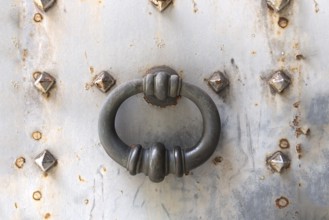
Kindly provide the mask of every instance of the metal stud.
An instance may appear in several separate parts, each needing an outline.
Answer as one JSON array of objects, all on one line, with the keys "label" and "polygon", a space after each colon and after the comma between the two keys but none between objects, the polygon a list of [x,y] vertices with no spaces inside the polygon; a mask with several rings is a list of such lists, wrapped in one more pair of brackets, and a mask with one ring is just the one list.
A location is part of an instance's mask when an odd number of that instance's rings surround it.
[{"label": "metal stud", "polygon": [[161,12],[165,10],[173,1],[171,0],[150,0],[153,5]]},{"label": "metal stud", "polygon": [[36,80],[34,84],[41,92],[46,93],[50,90],[55,83],[55,78],[48,73],[45,72],[41,73],[37,72],[36,74],[35,72],[33,76]]},{"label": "metal stud", "polygon": [[280,151],[278,151],[276,152],[268,158],[267,159],[267,163],[271,169],[275,172],[281,173],[283,170],[289,168],[290,164],[290,160],[289,157]]},{"label": "metal stud", "polygon": [[218,71],[214,73],[213,73],[211,77],[207,80],[209,86],[217,93],[221,92],[221,91],[229,85],[229,81],[228,80],[222,72]]},{"label": "metal stud", "polygon": [[271,88],[275,90],[275,92],[279,93],[283,92],[283,90],[287,88],[291,82],[291,81],[290,77],[283,72],[284,71],[279,70],[274,73],[268,82],[271,87]]},{"label": "metal stud", "polygon": [[56,0],[34,0],[35,3],[37,7],[41,10],[45,12],[47,11],[55,4]]},{"label": "metal stud", "polygon": [[290,3],[290,0],[267,0],[267,5],[274,10],[274,11],[279,12],[284,8]]},{"label": "metal stud", "polygon": [[105,93],[116,83],[115,79],[106,71],[103,71],[97,75],[94,81],[94,83],[100,91],[104,92]]},{"label": "metal stud", "polygon": [[47,150],[44,150],[43,152],[38,155],[37,156],[35,159],[35,163],[39,166],[42,171],[46,172],[54,166],[56,165],[57,161],[55,157]]}]

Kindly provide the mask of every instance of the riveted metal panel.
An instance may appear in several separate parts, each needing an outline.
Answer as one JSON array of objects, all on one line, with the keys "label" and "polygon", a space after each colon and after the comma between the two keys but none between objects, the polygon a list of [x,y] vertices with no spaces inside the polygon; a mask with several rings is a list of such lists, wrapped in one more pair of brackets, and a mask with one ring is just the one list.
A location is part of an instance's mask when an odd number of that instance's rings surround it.
[{"label": "riveted metal panel", "polygon": [[[328,64],[329,34],[327,30],[329,2],[322,0],[306,1],[293,1],[278,13],[269,9],[265,1],[194,0],[176,1],[161,13],[148,0],[132,1],[57,0],[56,4],[46,12],[40,11],[31,0],[0,2],[0,36],[1,96],[0,198],[0,219],[265,219],[329,219],[329,191],[328,180],[329,152],[328,148],[329,116]],[[216,151],[210,160],[180,179],[170,175],[162,182],[155,184],[143,175],[130,176],[128,171],[110,159],[100,144],[97,129],[97,121],[101,107],[107,95],[98,90],[93,81],[99,72],[108,71],[116,81],[115,87],[133,79],[141,79],[150,68],[164,64],[176,70],[182,79],[205,90],[215,102],[221,116],[222,133]],[[202,135],[202,119],[197,107],[182,97],[175,106],[160,108],[146,103],[141,94],[129,99],[121,106],[116,119],[116,127],[121,138],[128,144],[141,144],[145,146],[155,142],[161,142],[168,146],[188,147],[196,143]],[[38,71],[50,73],[57,81],[47,96],[34,87],[33,73]],[[270,156],[280,150],[291,160],[290,167],[279,173],[272,171],[267,163]],[[267,82],[278,69],[284,71],[292,82],[280,93],[274,93]],[[47,148],[57,160],[57,165],[44,174],[33,159]],[[218,93],[213,92],[206,81],[218,70],[228,78],[229,85]],[[280,148],[280,139],[287,139],[289,147]]]}]

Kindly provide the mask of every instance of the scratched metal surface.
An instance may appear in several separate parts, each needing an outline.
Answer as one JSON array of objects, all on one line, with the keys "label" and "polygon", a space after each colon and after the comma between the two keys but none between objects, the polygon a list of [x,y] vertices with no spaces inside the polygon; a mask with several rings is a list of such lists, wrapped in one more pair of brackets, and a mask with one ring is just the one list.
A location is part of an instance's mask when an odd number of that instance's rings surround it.
[{"label": "scratched metal surface", "polygon": [[[0,9],[0,64],[2,73],[0,77],[1,98],[0,149],[0,219],[284,219],[329,219],[329,141],[328,136],[329,110],[328,69],[329,35],[327,24],[329,17],[329,2],[324,0],[306,0],[294,1],[280,14],[290,21],[284,30],[277,25],[278,15],[269,10],[264,1],[230,0],[212,1],[175,1],[173,5],[160,15],[148,1],[58,0],[56,5],[44,15],[40,23],[33,22],[33,16],[38,11],[30,0],[14,1],[2,2]],[[222,135],[216,151],[210,160],[183,178],[167,177],[162,183],[156,184],[151,182],[143,175],[132,176],[108,157],[99,143],[97,128],[98,113],[106,96],[90,85],[94,76],[102,70],[109,70],[116,79],[118,85],[129,80],[142,77],[148,68],[163,64],[168,65],[176,69],[186,82],[192,83],[206,90],[216,103],[222,118]],[[180,100],[177,106],[160,109],[146,104],[140,95],[129,100],[121,107],[117,120],[117,128],[120,135],[128,144],[140,143],[145,145],[154,141],[161,141],[168,145],[189,146],[197,141],[202,131],[200,114],[195,106],[185,99]],[[291,159],[291,167],[281,174],[274,173],[265,165],[266,156],[280,149],[278,143],[281,138],[288,138],[291,147],[284,151]],[[281,95],[272,94],[265,79],[271,72],[281,68],[285,69],[292,77],[292,85]],[[58,81],[49,98],[43,96],[34,88],[32,73],[38,70],[50,72]],[[227,72],[231,85],[220,95],[215,94],[203,80],[218,70]],[[58,165],[45,176],[34,163],[33,158],[44,149],[48,149],[58,158]],[[300,126],[308,126],[311,131],[309,135],[295,136],[295,129]],[[275,201],[282,196],[289,200],[287,207],[278,208]],[[15,160],[23,156],[26,161],[20,170],[15,165]],[[37,202],[31,197],[34,191],[40,191],[43,197]],[[30,136],[35,131],[41,131],[42,139],[37,141]],[[302,144],[302,153],[296,153],[296,144]],[[213,163],[214,157],[222,157],[222,163]],[[302,54],[305,59],[297,60],[296,54]],[[297,108],[292,105],[297,102],[301,102]]]}]

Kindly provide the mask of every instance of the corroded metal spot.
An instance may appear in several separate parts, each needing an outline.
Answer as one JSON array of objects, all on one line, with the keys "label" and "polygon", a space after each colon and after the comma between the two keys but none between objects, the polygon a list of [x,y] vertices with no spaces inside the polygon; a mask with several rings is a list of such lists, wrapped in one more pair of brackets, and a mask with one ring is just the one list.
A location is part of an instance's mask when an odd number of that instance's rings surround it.
[{"label": "corroded metal spot", "polygon": [[45,12],[47,11],[55,4],[56,0],[34,0],[35,5],[41,10]]},{"label": "corroded metal spot", "polygon": [[171,0],[150,0],[153,5],[161,12],[165,10],[173,1]]},{"label": "corroded metal spot", "polygon": [[279,147],[283,149],[286,149],[290,147],[289,141],[286,139],[281,139],[279,143]]},{"label": "corroded metal spot", "polygon": [[42,196],[42,195],[40,191],[37,191],[33,192],[32,198],[37,201],[41,200]]},{"label": "corroded metal spot", "polygon": [[41,153],[35,158],[35,163],[39,166],[41,170],[45,172],[52,168],[52,167],[56,165],[57,161],[55,157],[47,150],[46,150]]},{"label": "corroded metal spot", "polygon": [[34,21],[36,22],[40,22],[44,19],[43,18],[42,14],[38,13],[36,13],[33,18]]},{"label": "corroded metal spot", "polygon": [[26,161],[24,157],[20,157],[18,158],[17,158],[15,162],[15,166],[20,169],[23,168],[24,165]]},{"label": "corroded metal spot", "polygon": [[288,26],[289,20],[288,19],[284,17],[280,17],[278,21],[278,25],[282,28],[286,28]]},{"label": "corroded metal spot", "polygon": [[276,199],[275,204],[276,202],[276,206],[280,209],[287,207],[289,204],[289,200],[285,197],[281,196],[280,198]]},{"label": "corroded metal spot", "polygon": [[287,88],[291,82],[291,80],[289,76],[284,72],[280,70],[274,73],[268,82],[271,87],[275,92],[279,93],[283,92],[283,90]]},{"label": "corroded metal spot", "polygon": [[94,83],[99,90],[105,93],[110,90],[110,89],[114,84],[115,86],[116,81],[107,71],[103,71],[97,75],[93,83]]},{"label": "corroded metal spot", "polygon": [[290,2],[290,0],[267,0],[267,5],[272,9],[277,12],[279,12],[287,6]]},{"label": "corroded metal spot", "polygon": [[34,131],[32,134],[32,138],[35,140],[40,140],[42,137],[42,133],[39,131]]},{"label": "corroded metal spot", "polygon": [[229,85],[229,82],[225,75],[221,72],[219,71],[215,72],[214,72],[211,77],[207,80],[209,86],[217,93],[221,92],[221,91]]},{"label": "corroded metal spot", "polygon": [[267,158],[267,163],[271,169],[275,172],[281,173],[283,170],[289,168],[290,164],[290,160],[289,157],[280,151],[277,151],[271,156]]},{"label": "corroded metal spot", "polygon": [[42,73],[34,73],[33,76],[37,78],[34,79],[36,80],[34,84],[36,88],[37,88],[43,93],[47,93],[52,87],[55,83],[56,82],[54,77],[49,74],[49,73],[44,72]]}]

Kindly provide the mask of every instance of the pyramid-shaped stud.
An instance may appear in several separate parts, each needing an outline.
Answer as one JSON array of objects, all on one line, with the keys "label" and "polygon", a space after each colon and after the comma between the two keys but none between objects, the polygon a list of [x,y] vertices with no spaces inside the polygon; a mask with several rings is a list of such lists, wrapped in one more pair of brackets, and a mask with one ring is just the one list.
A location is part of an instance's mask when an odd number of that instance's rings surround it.
[{"label": "pyramid-shaped stud", "polygon": [[34,0],[35,5],[41,10],[45,12],[47,11],[55,4],[56,0]]},{"label": "pyramid-shaped stud", "polygon": [[279,70],[274,73],[268,82],[272,89],[276,91],[274,92],[280,93],[288,87],[291,82],[291,80],[289,76],[283,71]]},{"label": "pyramid-shaped stud", "polygon": [[271,8],[276,12],[279,12],[284,8],[290,3],[290,0],[267,0],[267,5]]},{"label": "pyramid-shaped stud", "polygon": [[214,73],[213,73],[211,77],[207,80],[209,86],[217,93],[221,92],[221,91],[229,85],[229,82],[225,75],[222,72],[218,71]]},{"label": "pyramid-shaped stud", "polygon": [[55,157],[47,150],[44,150],[43,152],[38,155],[37,156],[35,159],[35,163],[39,166],[42,171],[46,172],[56,165],[57,161]]},{"label": "pyramid-shaped stud", "polygon": [[101,73],[97,75],[94,81],[94,83],[99,90],[105,93],[114,85],[115,85],[116,81],[107,71],[102,71]]},{"label": "pyramid-shaped stud", "polygon": [[267,163],[272,170],[272,171],[280,173],[285,169],[289,168],[290,165],[290,161],[289,157],[280,151],[278,151],[274,153],[274,154],[267,158]]},{"label": "pyramid-shaped stud", "polygon": [[153,5],[154,6],[161,12],[165,10],[173,1],[174,0],[150,0]]},{"label": "pyramid-shaped stud", "polygon": [[42,93],[47,93],[52,87],[55,83],[55,78],[48,73],[44,72],[40,73],[36,73],[34,74],[36,78],[35,79],[35,84],[34,82],[35,87],[39,89]]}]

